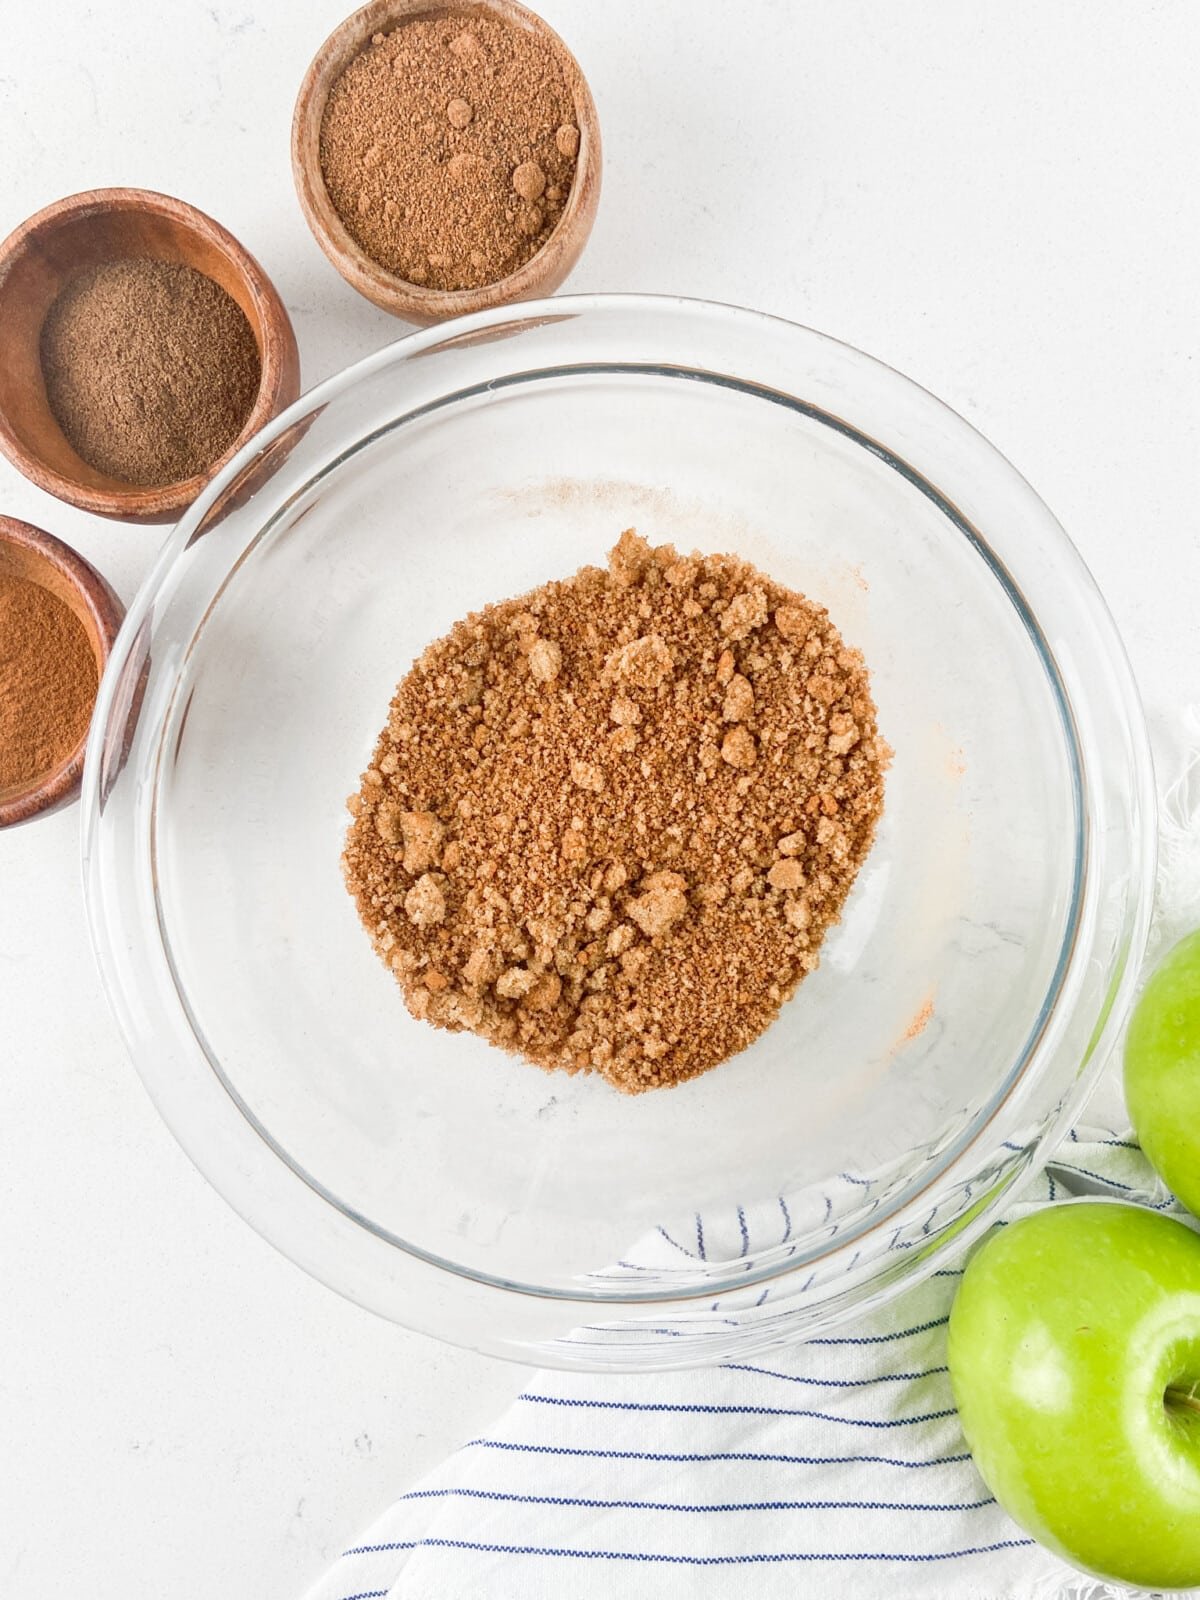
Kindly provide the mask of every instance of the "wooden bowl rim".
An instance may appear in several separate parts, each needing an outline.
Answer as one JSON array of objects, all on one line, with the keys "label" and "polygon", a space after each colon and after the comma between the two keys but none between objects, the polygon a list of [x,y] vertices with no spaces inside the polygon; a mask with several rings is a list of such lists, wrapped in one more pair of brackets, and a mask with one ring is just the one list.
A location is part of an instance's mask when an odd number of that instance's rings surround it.
[{"label": "wooden bowl rim", "polygon": [[[295,187],[305,219],[324,253],[350,285],[378,306],[394,314],[425,325],[534,297],[567,256],[573,264],[590,234],[596,208],[602,158],[598,114],[588,81],[573,53],[549,23],[516,0],[370,0],[332,30],[311,61],[299,89],[292,120],[292,162]],[[350,235],[328,196],[320,164],[319,139],[326,98],[338,76],[378,31],[424,16],[489,12],[508,25],[524,26],[561,50],[574,72],[573,91],[580,141],[574,177],[564,210],[549,237],[531,258],[511,274],[478,288],[451,290],[429,289],[400,277],[373,260]]]},{"label": "wooden bowl rim", "polygon": [[[19,519],[0,514],[0,546],[11,545],[31,552],[67,582],[80,599],[96,630],[88,635],[97,664],[98,679],[102,677],[124,614],[124,606],[103,576],[84,557],[58,537]],[[59,766],[33,780],[27,787],[0,799],[0,828],[24,821],[67,800],[78,791],[82,775],[88,728],[73,751]]]},{"label": "wooden bowl rim", "polygon": [[171,484],[114,489],[98,488],[61,473],[26,448],[0,409],[0,449],[26,477],[59,498],[83,510],[110,517],[151,521],[169,520],[186,508],[224,465],[276,413],[299,396],[298,351],[287,309],[265,270],[233,234],[201,209],[160,191],[121,186],[77,192],[49,204],[18,225],[0,245],[0,310],[4,284],[15,261],[41,239],[70,223],[112,213],[145,212],[160,216],[203,238],[226,257],[247,289],[257,317],[256,339],[261,336],[261,378],[255,401],[241,431],[221,457],[205,472]]}]

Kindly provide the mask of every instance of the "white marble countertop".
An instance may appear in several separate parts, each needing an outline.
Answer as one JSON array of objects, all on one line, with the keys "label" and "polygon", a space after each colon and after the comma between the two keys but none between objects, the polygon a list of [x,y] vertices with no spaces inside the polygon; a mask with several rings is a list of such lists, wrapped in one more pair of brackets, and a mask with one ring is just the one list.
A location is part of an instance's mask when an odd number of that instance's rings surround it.
[{"label": "white marble countertop", "polygon": [[[571,288],[667,291],[753,305],[826,330],[894,364],[945,398],[1013,459],[1062,519],[1110,600],[1152,710],[1200,697],[1200,370],[1200,191],[1194,179],[1200,108],[1186,64],[1200,52],[1200,9],[1189,1],[1062,0],[912,0],[907,6],[752,0],[738,7],[678,0],[544,0],[541,9],[574,48],[592,83],[602,120],[607,168],[598,224]],[[91,1600],[282,1600],[298,1593],[357,1527],[517,1391],[520,1371],[392,1329],[307,1279],[242,1224],[191,1168],[150,1106],[105,1009],[84,931],[75,808],[0,835],[0,1439],[0,1593],[8,1600],[87,1594]],[[58,6],[6,5],[0,53],[0,235],[52,198],[118,182],[163,189],[202,206],[237,234],[272,273],[296,321],[306,386],[407,331],[343,284],[307,233],[291,188],[288,137],[292,100],[306,65],[348,0],[65,0]],[[73,541],[130,598],[164,532],[101,522],[43,496],[0,460],[0,507]]]}]

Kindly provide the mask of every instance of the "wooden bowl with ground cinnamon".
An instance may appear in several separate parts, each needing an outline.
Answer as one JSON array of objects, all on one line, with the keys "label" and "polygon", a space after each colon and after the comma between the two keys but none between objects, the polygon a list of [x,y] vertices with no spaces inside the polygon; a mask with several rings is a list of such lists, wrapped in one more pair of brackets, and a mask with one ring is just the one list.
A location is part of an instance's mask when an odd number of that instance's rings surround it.
[{"label": "wooden bowl with ground cinnamon", "polygon": [[172,197],[145,190],[117,188],[84,192],[56,202],[21,224],[0,246],[0,449],[35,484],[71,504],[108,517],[143,522],[173,521],[239,447],[299,395],[299,361],[294,332],[280,297],[262,268],[234,237],[205,213]]},{"label": "wooden bowl with ground cinnamon", "polygon": [[16,519],[0,515],[0,828],[23,821],[73,798],[80,785],[86,741],[99,682],[123,615],[123,606],[102,576],[72,548],[48,533]]},{"label": "wooden bowl with ground cinnamon", "polygon": [[513,0],[373,0],[339,25],[316,54],[299,91],[292,128],[292,163],[301,208],[321,248],[348,283],[381,308],[415,323],[425,324],[550,293],[564,281],[585,245],[597,211],[601,178],[601,142],[595,105],[583,74],[564,44],[542,19]]}]

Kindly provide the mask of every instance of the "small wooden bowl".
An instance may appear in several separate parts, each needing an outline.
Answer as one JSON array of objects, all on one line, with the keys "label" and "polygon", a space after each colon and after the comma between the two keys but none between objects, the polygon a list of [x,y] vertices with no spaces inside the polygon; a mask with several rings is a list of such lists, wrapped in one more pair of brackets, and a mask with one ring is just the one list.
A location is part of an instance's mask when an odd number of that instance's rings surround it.
[{"label": "small wooden bowl", "polygon": [[[292,126],[292,162],[295,184],[303,213],[322,250],[348,283],[382,309],[417,324],[427,324],[513,302],[548,295],[559,287],[578,260],[592,228],[599,202],[602,162],[599,122],[591,92],[571,53],[547,23],[514,0],[372,0],[337,27],[313,59],[299,90]],[[320,133],[328,93],[351,61],[379,34],[418,18],[449,14],[465,17],[488,15],[512,27],[526,29],[561,50],[573,68],[575,111],[580,140],[575,172],[566,205],[556,227],[536,254],[514,273],[480,288],[449,290],[426,289],[387,270],[367,255],[346,230],[327,192],[320,161]]]},{"label": "small wooden bowl", "polygon": [[[39,585],[64,602],[82,623],[95,656],[98,677],[102,675],[124,613],[121,603],[102,576],[80,555],[56,537],[15,518],[0,516],[0,575],[21,578]],[[81,783],[86,732],[75,749],[58,767],[42,774],[25,786],[0,790],[0,828],[20,822],[74,797]]]},{"label": "small wooden bowl", "polygon": [[[299,358],[294,334],[285,306],[262,268],[231,234],[204,213],[176,199],[146,190],[115,188],[83,192],[58,201],[25,221],[0,246],[0,450],[36,485],[73,505],[108,517],[143,522],[173,521],[241,445],[299,395]],[[40,359],[40,334],[47,313],[65,283],[82,269],[111,259],[148,257],[190,265],[216,281],[243,309],[257,340],[262,369],[259,393],[239,437],[207,472],[165,486],[136,486],[99,472],[78,457],[48,406]]]}]

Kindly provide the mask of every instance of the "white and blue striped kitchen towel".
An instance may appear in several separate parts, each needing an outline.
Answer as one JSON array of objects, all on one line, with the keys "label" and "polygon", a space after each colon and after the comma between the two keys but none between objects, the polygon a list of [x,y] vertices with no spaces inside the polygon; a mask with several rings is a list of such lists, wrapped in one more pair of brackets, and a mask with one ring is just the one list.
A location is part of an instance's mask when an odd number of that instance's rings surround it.
[{"label": "white and blue striped kitchen towel", "polygon": [[[786,1600],[1101,1600],[1121,1592],[1076,1574],[1023,1535],[994,1501],[972,1463],[955,1413],[946,1365],[946,1325],[962,1266],[942,1270],[869,1320],[761,1359],[654,1376],[601,1376],[538,1371],[505,1415],[400,1498],[343,1553],[307,1597],[314,1600],[594,1600],[620,1593],[641,1600],[723,1600],[730,1595]],[[1113,1066],[1092,1107],[1093,1124],[1076,1130],[1009,1216],[1077,1194],[1104,1194],[1184,1217],[1123,1127],[1119,1075]],[[1163,797],[1156,949],[1183,931],[1200,907],[1200,762],[1194,756],[1200,725],[1194,716],[1173,743],[1177,776]]]},{"label": "white and blue striped kitchen towel", "polygon": [[[731,1595],[869,1600],[1027,1600],[1116,1594],[1076,1575],[1028,1539],[993,1501],[970,1459],[954,1409],[945,1360],[945,1328],[961,1268],[945,1269],[867,1322],[767,1357],[691,1371],[631,1377],[537,1372],[505,1415],[400,1498],[347,1550],[311,1592],[309,1600],[576,1600],[622,1594],[656,1600],[715,1600]],[[1081,1127],[1014,1213],[1076,1193],[1101,1193],[1180,1213],[1128,1136]]]}]

